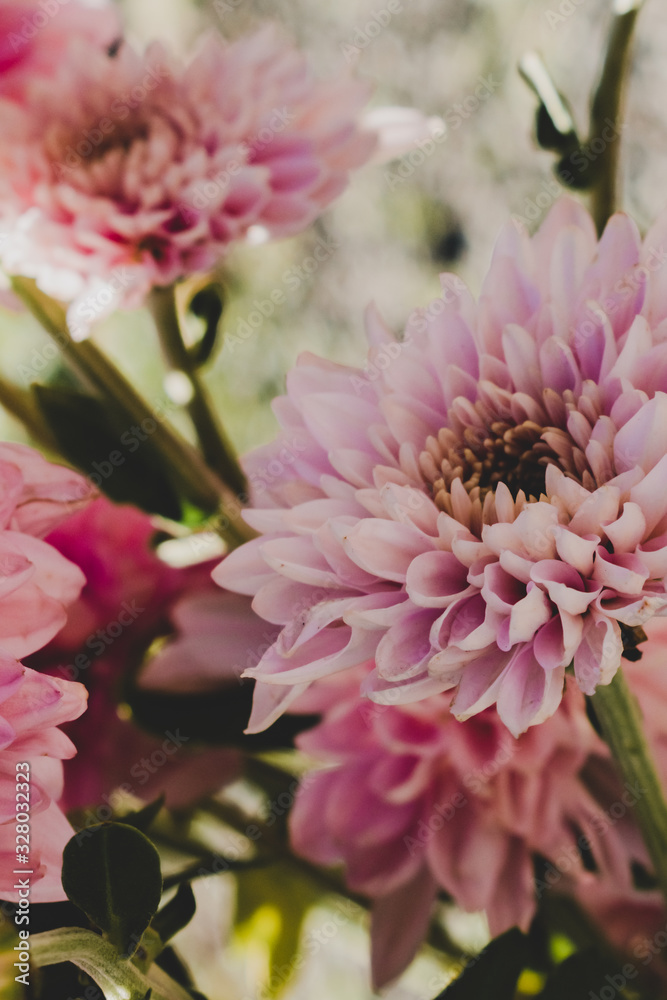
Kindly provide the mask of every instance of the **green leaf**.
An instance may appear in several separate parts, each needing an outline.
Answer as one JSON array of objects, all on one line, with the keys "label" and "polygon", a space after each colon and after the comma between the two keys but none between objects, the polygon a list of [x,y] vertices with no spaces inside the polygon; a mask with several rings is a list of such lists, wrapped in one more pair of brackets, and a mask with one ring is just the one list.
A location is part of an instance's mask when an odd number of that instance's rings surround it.
[{"label": "green leaf", "polygon": [[518,928],[512,928],[494,940],[477,956],[470,960],[459,977],[437,996],[436,1000],[514,1000],[517,981],[529,960],[529,952],[527,938]]},{"label": "green leaf", "polygon": [[219,284],[214,283],[206,286],[196,293],[189,304],[189,310],[205,323],[204,334],[197,344],[189,350],[192,363],[198,368],[204,365],[211,357],[216,347],[219,323],[223,310],[223,298],[222,289]]},{"label": "green leaf", "polygon": [[175,895],[153,918],[151,926],[159,935],[164,944],[189,923],[196,913],[196,901],[190,883],[182,883]]},{"label": "green leaf", "polygon": [[138,427],[116,427],[102,404],[93,397],[59,388],[34,384],[31,388],[38,408],[54,437],[63,456],[90,478],[105,494],[118,503],[133,503],[149,513],[157,513],[174,520],[180,520],[181,506],[164,469],[152,446],[150,435]]},{"label": "green leaf", "polygon": [[63,887],[69,899],[83,911],[95,925],[103,931],[119,953],[129,956],[134,953],[160,902],[162,887],[159,856],[155,848],[145,835],[133,827],[120,823],[106,823],[87,828],[72,838],[65,847],[63,858]]},{"label": "green leaf", "polygon": [[615,996],[619,996],[621,991],[626,985],[633,986],[638,973],[636,967],[632,966],[634,974],[627,978],[623,974],[620,965],[594,948],[589,948],[572,955],[560,964],[549,977],[545,988],[540,995],[540,1000],[589,1000],[591,992],[597,997],[606,986],[605,996],[612,989]]}]

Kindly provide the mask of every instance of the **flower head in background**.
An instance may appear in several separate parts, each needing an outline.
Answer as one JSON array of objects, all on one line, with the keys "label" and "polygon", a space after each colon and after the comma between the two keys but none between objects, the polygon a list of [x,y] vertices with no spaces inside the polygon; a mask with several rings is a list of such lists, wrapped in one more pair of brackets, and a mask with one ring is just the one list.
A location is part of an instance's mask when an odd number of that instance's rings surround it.
[{"label": "flower head in background", "polygon": [[[200,745],[184,718],[183,705],[179,704],[174,725],[160,734],[145,732],[135,720],[119,712],[129,678],[136,673],[139,688],[169,696],[206,692],[238,694],[241,670],[259,658],[252,652],[276,634],[250,610],[250,599],[223,592],[210,581],[211,562],[176,569],[162,561],[151,546],[156,529],[149,516],[135,508],[99,498],[54,530],[48,537],[49,544],[82,570],[87,582],[78,600],[70,606],[66,624],[52,641],[29,660],[30,666],[59,678],[81,681],[89,692],[88,712],[65,728],[79,754],[66,764],[63,803],[67,809],[93,809],[92,821],[108,818],[121,792],[147,801],[164,793],[168,807],[180,808],[236,779],[241,767],[241,754],[233,748]],[[158,649],[146,655],[154,642]]]},{"label": "flower head in background", "polygon": [[[254,596],[255,611],[283,631],[251,675],[259,679],[251,728],[269,725],[314,679],[372,660],[375,668],[362,686],[375,701],[410,701],[455,688],[451,711],[462,720],[493,706],[515,736],[551,715],[561,702],[565,669],[572,662],[577,683],[586,694],[610,681],[636,628],[667,607],[667,280],[663,271],[667,250],[667,218],[663,217],[641,244],[635,224],[621,213],[612,218],[598,244],[589,214],[574,202],[562,197],[532,240],[511,224],[499,241],[477,305],[458,277],[443,276],[443,298],[411,316],[403,342],[394,340],[372,309],[367,320],[371,349],[365,370],[351,369],[306,356],[288,377],[288,394],[274,406],[283,431],[275,442],[252,453],[245,466],[265,508],[246,511],[247,522],[265,534],[232,553],[214,574],[221,586]],[[266,489],[265,469],[282,470]]]},{"label": "flower head in background", "polygon": [[21,103],[25,100],[31,83],[36,76],[47,77],[55,71],[74,36],[103,52],[119,39],[121,31],[116,9],[110,4],[93,6],[77,0],[54,0],[50,3],[33,0],[4,0],[0,7],[0,96]]},{"label": "flower head in background", "polygon": [[74,34],[49,79],[35,77],[28,91],[30,113],[10,102],[0,103],[3,148],[0,154],[0,222],[7,235],[0,254],[7,271],[37,278],[44,290],[64,300],[77,300],[70,321],[83,326],[117,304],[137,304],[151,286],[166,286],[183,275],[212,268],[235,241],[253,232],[266,238],[291,235],[305,228],[346,186],[350,171],[368,160],[378,144],[377,131],[361,126],[361,111],[369,96],[369,86],[346,75],[326,83],[315,79],[304,58],[271,27],[227,45],[213,36],[206,37],[188,65],[182,66],[155,43],[141,56],[125,43],[110,55],[93,49]]},{"label": "flower head in background", "polygon": [[[551,719],[514,741],[492,708],[464,724],[456,721],[449,710],[449,695],[436,695],[409,706],[375,705],[359,697],[359,683],[354,671],[315,684],[298,704],[299,710],[323,712],[323,722],[299,737],[297,746],[326,767],[305,776],[289,821],[294,850],[316,863],[327,866],[343,862],[349,887],[373,898],[372,958],[375,986],[383,985],[403,971],[426,936],[434,895],[443,888],[465,911],[485,910],[493,937],[516,925],[527,931],[543,891],[567,891],[580,884],[583,892],[594,893],[597,882],[605,878],[619,890],[631,891],[631,863],[635,855],[646,861],[641,841],[628,816],[623,824],[608,818],[604,796],[599,796],[578,777],[590,759],[608,772],[617,791],[609,752],[588,721],[583,697],[571,678],[559,710]],[[547,863],[542,884],[534,882],[535,855]],[[583,846],[598,868],[595,876],[585,869]]]}]

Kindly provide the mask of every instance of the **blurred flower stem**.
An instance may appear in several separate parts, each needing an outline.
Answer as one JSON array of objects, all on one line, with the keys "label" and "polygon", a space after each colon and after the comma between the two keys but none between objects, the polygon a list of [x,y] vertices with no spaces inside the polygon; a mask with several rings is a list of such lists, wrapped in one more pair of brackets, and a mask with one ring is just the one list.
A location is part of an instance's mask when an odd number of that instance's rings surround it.
[{"label": "blurred flower stem", "polygon": [[637,800],[633,808],[661,890],[667,903],[667,802],[644,736],[642,715],[635,697],[628,686],[620,666],[610,684],[598,686],[591,700],[605,739],[609,746],[620,770],[622,779],[636,790]]},{"label": "blurred flower stem", "polygon": [[[619,138],[628,71],[630,66],[631,48],[636,20],[644,0],[614,0],[612,7],[614,15],[601,76],[591,106],[589,144],[598,140],[605,143],[603,150],[597,155],[595,183],[591,191],[591,210],[599,236],[616,208],[618,191],[618,170],[621,144]],[[604,133],[612,125],[617,137],[605,142]]]},{"label": "blurred flower stem", "polygon": [[31,959],[38,968],[69,961],[86,973],[103,990],[106,1000],[145,1000],[150,996],[151,1000],[191,1000],[191,994],[169,977],[162,969],[154,964],[145,975],[129,961],[120,958],[115,948],[102,938],[90,931],[69,927],[31,935],[30,942]]},{"label": "blurred flower stem", "polygon": [[159,335],[166,361],[172,370],[185,374],[192,388],[192,398],[185,404],[196,431],[204,459],[210,468],[216,473],[238,494],[246,493],[247,483],[232,447],[227,438],[196,365],[183,340],[177,309],[174,286],[162,288],[153,288],[148,301]]},{"label": "blurred flower stem", "polygon": [[[237,496],[205,463],[197,450],[163,419],[155,419],[154,412],[124,376],[91,340],[75,341],[69,332],[63,306],[40,291],[31,279],[14,278],[13,289],[60,348],[71,367],[88,386],[108,405],[109,409],[130,426],[148,420],[156,426],[151,437],[153,446],[186,499],[208,513],[228,509],[235,510],[239,507]],[[235,547],[254,535],[242,520],[223,517],[215,520],[220,524],[220,532],[231,547]]]}]

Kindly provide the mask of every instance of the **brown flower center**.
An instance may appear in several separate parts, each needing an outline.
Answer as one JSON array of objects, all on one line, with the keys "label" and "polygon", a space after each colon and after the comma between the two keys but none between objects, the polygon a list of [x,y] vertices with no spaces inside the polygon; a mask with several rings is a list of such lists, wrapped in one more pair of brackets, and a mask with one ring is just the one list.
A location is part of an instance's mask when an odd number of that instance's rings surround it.
[{"label": "brown flower center", "polygon": [[557,453],[542,437],[547,430],[561,434],[554,428],[544,428],[532,421],[527,420],[516,426],[499,420],[487,426],[466,426],[460,436],[447,428],[441,429],[437,437],[429,437],[420,458],[421,471],[431,490],[434,501],[440,509],[451,513],[451,486],[454,479],[460,479],[468,493],[481,500],[501,482],[505,483],[515,499],[521,490],[527,498],[537,500],[544,491],[546,467],[550,464],[562,464]]}]

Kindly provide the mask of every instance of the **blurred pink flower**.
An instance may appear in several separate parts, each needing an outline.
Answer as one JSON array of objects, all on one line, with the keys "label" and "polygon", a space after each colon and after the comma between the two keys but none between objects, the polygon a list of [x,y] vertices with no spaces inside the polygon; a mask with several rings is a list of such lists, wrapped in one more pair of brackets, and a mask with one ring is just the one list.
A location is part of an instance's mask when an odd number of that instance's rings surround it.
[{"label": "blurred pink flower", "polygon": [[98,47],[101,51],[111,46],[120,35],[120,25],[115,9],[112,5],[93,7],[87,3],[74,0],[4,0],[0,7],[0,96],[21,102],[25,98],[27,88],[35,76],[48,76],[55,71],[73,37],[83,39],[88,44]]},{"label": "blurred pink flower", "polygon": [[[247,650],[256,643],[253,622],[266,633],[267,625],[251,613],[249,599],[223,593],[210,581],[210,562],[179,570],[166,565],[150,547],[155,529],[150,517],[129,505],[118,506],[101,497],[50,534],[49,543],[82,569],[87,581],[79,599],[70,609],[67,623],[53,641],[30,661],[33,666],[57,676],[83,681],[89,690],[89,707],[86,715],[65,728],[80,753],[66,765],[63,804],[68,809],[96,807],[92,820],[109,818],[119,789],[149,801],[164,792],[169,806],[177,808],[217,789],[238,775],[241,758],[235,749],[198,746],[187,728],[157,734],[145,732],[118,710],[129,676],[137,672],[154,640],[160,640],[159,648],[137,679],[142,687],[169,693],[220,689],[229,684],[238,689],[238,675],[247,664]],[[230,629],[236,640],[229,646]]]},{"label": "blurred pink flower", "polygon": [[[573,661],[576,680],[586,694],[612,679],[632,630],[667,606],[667,281],[662,273],[667,235],[666,215],[641,244],[635,224],[623,214],[613,216],[598,244],[590,216],[575,202],[561,197],[533,239],[509,224],[499,242],[478,305],[455,275],[442,276],[443,297],[410,317],[403,341],[396,341],[371,308],[367,323],[371,349],[364,371],[305,356],[287,378],[288,395],[274,405],[283,431],[275,442],[254,452],[245,464],[260,507],[243,515],[263,536],[232,552],[213,575],[222,587],[254,596],[254,611],[283,631],[257,667],[247,673],[259,680],[250,731],[269,725],[314,679],[373,659],[375,668],[362,687],[377,702],[409,701],[456,688],[451,710],[462,721],[496,703],[500,717],[515,736],[553,714],[561,701],[565,667]],[[266,468],[282,470],[267,485]]]},{"label": "blurred pink flower", "polygon": [[39,453],[25,446],[1,443],[0,448],[0,897],[17,901],[14,888],[17,848],[16,814],[17,810],[16,763],[28,764],[30,772],[30,848],[32,901],[41,902],[64,898],[60,880],[60,857],[72,830],[56,804],[62,790],[62,760],[76,753],[73,744],[57,727],[81,715],[86,705],[86,690],[80,685],[43,676],[16,661],[45,645],[67,620],[66,606],[77,598],[85,581],[82,572],[41,537],[90,498],[90,488],[84,479],[70,470],[47,462]]},{"label": "blurred pink flower", "polygon": [[85,580],[80,570],[40,537],[90,497],[90,488],[83,478],[70,470],[47,462],[37,451],[22,445],[0,444],[0,655],[22,658],[45,645],[62,628],[67,616],[65,608],[78,597]]},{"label": "blurred pink flower", "polygon": [[[598,866],[619,889],[630,886],[630,853],[634,846],[644,856],[637,835],[627,835],[627,823],[610,831],[602,801],[577,777],[592,756],[610,770],[609,753],[586,717],[584,699],[571,678],[557,714],[515,741],[491,708],[462,725],[451,715],[448,695],[436,695],[409,706],[377,706],[360,698],[355,671],[315,684],[298,704],[299,710],[324,712],[323,722],[297,739],[299,748],[328,767],[305,776],[289,822],[295,850],[322,866],[344,863],[348,886],[375,899],[372,932],[372,959],[375,985],[382,985],[403,971],[425,936],[435,892],[444,888],[465,911],[486,910],[492,936],[516,925],[527,930],[543,891],[555,885],[558,891],[577,882],[590,887],[595,878],[584,869],[580,849],[584,839]],[[540,855],[557,878],[546,876],[542,887],[534,881],[534,855]]]},{"label": "blurred pink flower", "polygon": [[206,37],[187,66],[181,66],[156,43],[140,56],[125,42],[112,57],[73,37],[48,80],[36,77],[29,88],[30,114],[8,102],[0,106],[2,132],[0,214],[7,236],[0,253],[8,271],[36,277],[44,290],[66,300],[77,299],[70,313],[71,324],[80,328],[118,303],[137,304],[152,285],[166,286],[183,275],[212,268],[235,240],[245,238],[252,226],[265,238],[289,236],[305,228],[347,185],[350,170],[368,161],[378,142],[377,132],[362,127],[359,114],[369,95],[369,86],[346,76],[325,83],[315,79],[304,58],[271,27],[226,45],[214,36]]},{"label": "blurred pink flower", "polygon": [[[17,806],[26,801],[22,796],[29,793],[29,859],[31,898],[31,902],[49,902],[66,898],[61,883],[62,850],[74,832],[56,803],[62,793],[63,771],[61,760],[72,757],[77,750],[58,726],[81,715],[86,706],[86,692],[83,685],[42,675],[4,656],[0,656],[0,898],[17,901],[16,882],[17,855],[26,841],[17,839]],[[26,763],[29,767],[29,780],[26,786],[26,769],[15,765]]]}]

